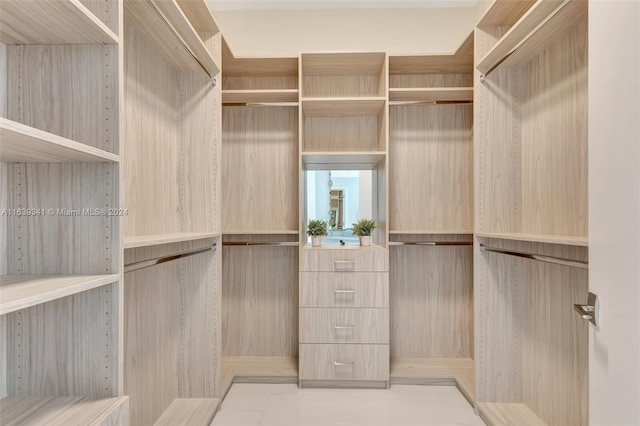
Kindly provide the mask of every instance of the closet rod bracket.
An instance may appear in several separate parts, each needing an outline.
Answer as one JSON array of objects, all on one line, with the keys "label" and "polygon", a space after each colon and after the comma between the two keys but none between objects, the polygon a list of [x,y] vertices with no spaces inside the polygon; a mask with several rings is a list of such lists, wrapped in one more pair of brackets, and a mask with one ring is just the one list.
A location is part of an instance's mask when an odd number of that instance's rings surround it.
[{"label": "closet rod bracket", "polygon": [[574,309],[582,318],[591,322],[594,326],[599,327],[599,297],[593,293],[589,292],[586,304],[574,304]]}]

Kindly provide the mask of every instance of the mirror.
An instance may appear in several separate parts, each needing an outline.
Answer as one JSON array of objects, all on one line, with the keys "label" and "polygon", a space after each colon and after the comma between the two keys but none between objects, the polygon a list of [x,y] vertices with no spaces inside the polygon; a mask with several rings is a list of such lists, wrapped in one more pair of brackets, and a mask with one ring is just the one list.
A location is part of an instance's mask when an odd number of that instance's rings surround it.
[{"label": "mirror", "polygon": [[319,219],[327,221],[329,235],[323,239],[329,243],[333,242],[337,243],[341,240],[348,242],[357,242],[358,240],[351,232],[352,224],[364,217],[370,218],[374,217],[374,187],[373,172],[369,170],[307,170],[306,175],[306,219]]}]

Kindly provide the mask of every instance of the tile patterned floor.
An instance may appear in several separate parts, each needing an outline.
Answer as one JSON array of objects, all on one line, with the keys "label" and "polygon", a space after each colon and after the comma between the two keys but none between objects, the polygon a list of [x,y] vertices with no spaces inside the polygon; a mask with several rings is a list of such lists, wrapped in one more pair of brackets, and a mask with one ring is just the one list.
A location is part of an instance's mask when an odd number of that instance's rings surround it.
[{"label": "tile patterned floor", "polygon": [[342,389],[299,389],[295,384],[233,384],[211,426],[291,426],[295,425],[314,426],[344,425],[363,426],[384,426],[471,425],[484,425],[481,419],[475,415],[473,409],[455,386],[423,386],[393,385],[390,390]]}]

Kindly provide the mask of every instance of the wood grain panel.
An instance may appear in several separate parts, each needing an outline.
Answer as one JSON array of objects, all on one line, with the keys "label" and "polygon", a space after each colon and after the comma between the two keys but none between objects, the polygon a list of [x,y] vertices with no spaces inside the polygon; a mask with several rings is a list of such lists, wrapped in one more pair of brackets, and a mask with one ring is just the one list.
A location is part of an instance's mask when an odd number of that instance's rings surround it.
[{"label": "wood grain panel", "polygon": [[125,26],[124,90],[124,135],[126,142],[124,156],[124,171],[125,183],[124,204],[130,213],[125,219],[124,236],[134,236],[180,232],[184,231],[179,209],[165,207],[182,205],[179,191],[180,175],[181,116],[180,112],[180,73],[167,62],[149,42],[129,25]]},{"label": "wood grain panel", "polygon": [[511,26],[517,22],[536,1],[536,0],[499,0],[493,2],[478,22],[478,27],[507,26]]},{"label": "wood grain panel", "polygon": [[[389,196],[390,186],[390,176],[388,163],[384,161],[380,161],[377,166],[374,173],[374,178],[377,182],[378,194],[376,202],[377,206],[373,206],[377,211],[374,210],[374,216],[378,223],[379,229],[377,233],[377,244],[383,247],[387,247],[389,238],[390,222]],[[388,124],[384,123],[384,134],[387,135],[389,131]],[[386,152],[389,148],[388,143],[386,143]],[[386,261],[388,261],[388,252],[385,256]],[[374,231],[374,239],[376,234]]]},{"label": "wood grain panel", "polygon": [[207,425],[211,424],[219,406],[220,400],[215,398],[177,398],[172,403],[162,415],[154,424],[156,426],[188,426]]},{"label": "wood grain panel", "polygon": [[380,272],[385,272],[389,270],[388,251],[378,246],[364,247],[354,246],[349,248],[325,246],[321,248],[312,248],[306,245],[300,252],[300,271],[319,272],[346,272],[344,273],[375,271]]},{"label": "wood grain panel", "polygon": [[284,107],[257,108],[237,107],[225,107],[223,111],[222,195],[223,199],[223,230],[235,231],[288,230],[298,229],[298,186],[296,177],[298,173],[298,112],[296,108]]},{"label": "wood grain panel", "polygon": [[431,74],[444,74],[471,73],[473,66],[473,56],[461,51],[460,54],[440,55],[426,55],[398,56],[394,55],[389,57],[389,66],[391,75]]},{"label": "wood grain panel", "polygon": [[[348,274],[338,274],[331,272],[301,272],[299,285],[300,297],[300,307],[326,307],[330,308],[339,307],[364,307],[378,308],[389,307],[389,273],[356,272]],[[339,290],[349,291],[346,293]]]},{"label": "wood grain panel", "polygon": [[542,420],[551,425],[588,424],[588,334],[589,324],[573,311],[572,306],[577,303],[583,303],[588,292],[588,271],[575,268],[553,265],[527,260],[520,260],[526,282],[524,289],[524,326],[522,332],[522,366],[523,400]]},{"label": "wood grain panel", "polygon": [[118,329],[117,304],[118,300],[117,284],[112,284],[11,313],[6,315],[7,337],[7,394],[19,396],[70,396],[75,395],[98,396],[115,396],[118,391],[117,353]]},{"label": "wood grain panel", "polygon": [[[389,346],[385,345],[319,344],[300,344],[300,380],[356,380],[389,381]],[[335,363],[341,363],[353,365],[335,365]]]},{"label": "wood grain panel", "polygon": [[257,90],[280,89],[298,89],[298,81],[297,76],[251,76],[249,77],[233,75],[224,75],[222,82],[222,90]]},{"label": "wood grain panel", "polygon": [[117,45],[19,45],[7,47],[8,57],[7,118],[114,154],[119,154],[118,83],[118,56]]},{"label": "wood grain panel", "polygon": [[385,308],[345,308],[341,309],[325,308],[300,308],[299,315],[300,343],[328,343],[335,344],[339,343],[374,344],[389,344],[389,310]]},{"label": "wood grain panel", "polygon": [[[476,329],[475,333],[476,337],[475,346],[477,402],[522,402],[522,376],[521,339],[523,319],[523,283],[516,257],[480,253],[477,242],[474,248],[474,309]],[[506,243],[496,240],[488,240],[492,247],[502,248],[507,247]]]},{"label": "wood grain panel", "polygon": [[467,73],[437,74],[426,74],[426,71],[418,69],[413,74],[393,74],[393,70],[389,78],[390,89],[393,88],[424,88],[447,87],[468,87],[473,86],[473,76],[471,72],[471,65]]},{"label": "wood grain panel", "polygon": [[302,71],[304,75],[341,76],[363,74],[378,75],[384,66],[385,54],[376,52],[368,53],[360,53],[342,52],[340,53],[332,53],[302,54]]},{"label": "wood grain panel", "polygon": [[302,92],[302,97],[368,97],[385,96],[384,91],[379,91],[380,81],[378,75],[324,75],[320,76],[312,75],[313,76],[305,75],[303,79]]},{"label": "wood grain panel", "polygon": [[[9,240],[6,236],[8,236],[8,216],[0,215],[0,235],[4,235],[5,237],[0,239],[0,260],[0,275],[4,275],[8,273],[8,256]],[[9,201],[12,197],[10,194],[11,189],[9,183],[9,179],[11,166],[0,161],[0,209],[11,208]]]},{"label": "wood grain panel", "polygon": [[181,191],[181,214],[183,218],[183,230],[190,232],[197,232],[216,231],[217,227],[216,220],[220,213],[215,202],[219,188],[216,183],[220,170],[217,146],[222,143],[221,130],[221,91],[219,86],[213,87],[206,76],[201,73],[191,72],[182,74],[182,111],[183,119],[180,173],[183,180]]},{"label": "wood grain panel", "polygon": [[389,153],[391,186],[389,195],[391,217],[390,224],[391,230],[442,230],[471,229],[473,225],[473,168],[472,119],[473,109],[469,106],[435,105],[431,106],[398,106],[390,108],[390,120]]},{"label": "wood grain panel", "polygon": [[523,88],[521,109],[522,121],[522,216],[522,232],[526,233],[577,236],[587,236],[588,221],[587,184],[587,28],[586,21],[574,28],[526,65],[523,72]]},{"label": "wood grain panel", "polygon": [[39,425],[63,426],[71,424],[98,426],[113,426],[120,425],[129,426],[128,411],[128,396],[113,398],[67,397],[38,397],[34,396],[22,397],[13,396],[0,400],[0,410],[3,414],[3,425]]},{"label": "wood grain panel", "polygon": [[117,0],[79,0],[95,17],[103,23],[117,35],[119,32],[119,13],[120,5]]},{"label": "wood grain panel", "polygon": [[[9,261],[9,274],[109,274],[118,270],[119,255],[118,226],[119,217],[103,215],[99,210],[118,208],[118,173],[116,165],[107,163],[17,163],[9,166],[10,172],[8,184],[13,190],[11,208],[44,209],[44,215],[8,217]],[[82,209],[91,209],[91,215],[84,214]],[[69,256],[61,256],[61,253],[73,253]]]},{"label": "wood grain panel", "polygon": [[[520,70],[501,68],[496,70],[483,82],[477,82],[474,89],[474,122],[476,190],[475,195],[476,208],[475,212],[476,230],[484,232],[518,232],[521,227],[521,192],[522,188],[521,167],[521,137],[519,109]],[[480,54],[490,47],[508,28],[476,29],[476,54]]]},{"label": "wood grain panel", "polygon": [[7,343],[8,345],[7,326],[7,320],[6,316],[0,316],[0,360],[2,360],[0,363],[0,398],[4,398],[8,395],[7,382],[8,370],[8,366],[6,361],[8,358],[8,350]]},{"label": "wood grain panel", "polygon": [[473,295],[472,272],[472,247],[455,247],[395,246],[390,248],[391,350],[391,357],[456,358],[471,358],[473,354]]},{"label": "wood grain panel", "polygon": [[221,296],[219,258],[222,254],[220,249],[212,254],[203,254],[183,259],[180,265],[182,277],[181,302],[182,339],[181,344],[181,379],[180,397],[185,398],[213,398],[220,384],[221,374],[221,348],[218,338],[221,331],[221,314],[218,305]]},{"label": "wood grain panel", "polygon": [[307,152],[334,152],[357,151],[379,151],[378,116],[367,116],[304,117],[304,133],[303,150]]},{"label": "wood grain panel", "polygon": [[[2,89],[2,93],[7,93],[7,54],[7,45],[0,42],[0,89]],[[7,100],[6,96],[0,96],[0,117],[7,117]]]},{"label": "wood grain panel", "polygon": [[[130,396],[130,421],[132,425],[153,424],[173,401],[180,396],[180,370],[181,366],[180,351],[181,336],[180,287],[180,262],[171,262],[125,274],[124,298],[125,302],[124,346],[124,393]],[[154,303],[148,303],[151,296]]]},{"label": "wood grain panel", "polygon": [[478,403],[477,406],[480,416],[488,425],[493,426],[521,425],[542,426],[547,425],[531,409],[524,404],[520,403]]},{"label": "wood grain panel", "polygon": [[222,310],[223,356],[296,356],[298,348],[298,274],[297,247],[278,247],[260,246],[234,247],[230,246],[223,249],[223,305]]}]

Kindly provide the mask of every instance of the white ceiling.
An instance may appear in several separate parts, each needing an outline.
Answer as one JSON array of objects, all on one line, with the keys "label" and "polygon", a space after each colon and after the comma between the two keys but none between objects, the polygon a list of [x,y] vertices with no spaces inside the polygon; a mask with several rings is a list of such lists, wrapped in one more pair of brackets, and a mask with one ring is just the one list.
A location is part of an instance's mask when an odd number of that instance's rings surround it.
[{"label": "white ceiling", "polygon": [[372,9],[387,8],[391,9],[406,8],[438,8],[461,7],[475,7],[479,0],[376,0],[288,0],[282,1],[260,0],[229,0],[225,1],[211,0],[207,0],[210,7],[213,11],[230,10],[284,10],[307,9],[315,10],[320,9]]}]

